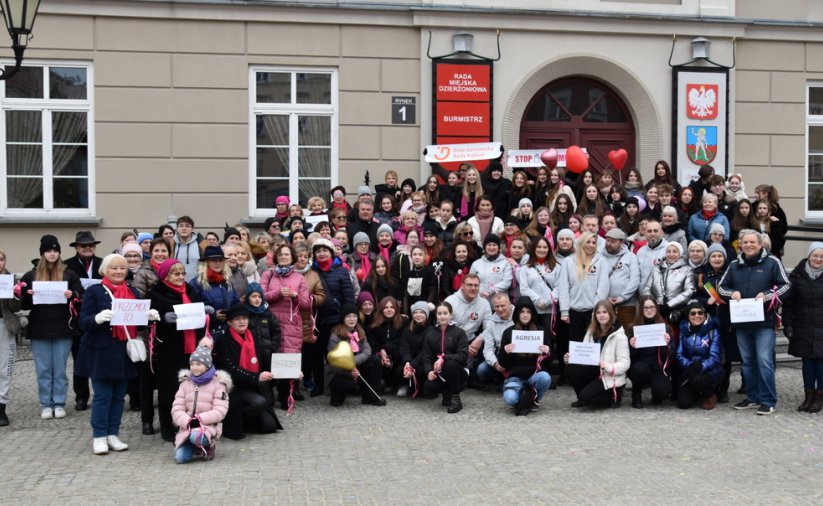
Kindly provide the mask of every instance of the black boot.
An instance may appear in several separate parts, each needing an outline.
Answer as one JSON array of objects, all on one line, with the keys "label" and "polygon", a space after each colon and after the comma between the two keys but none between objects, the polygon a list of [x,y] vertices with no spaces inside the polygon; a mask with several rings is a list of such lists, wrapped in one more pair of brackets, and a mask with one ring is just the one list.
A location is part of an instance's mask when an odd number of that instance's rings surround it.
[{"label": "black boot", "polygon": [[143,422],[142,425],[142,434],[145,435],[151,435],[155,434],[155,430],[152,422]]},{"label": "black boot", "polygon": [[10,422],[6,414],[6,404],[1,404],[0,402],[0,427],[8,426]]},{"label": "black boot", "polygon": [[451,405],[452,403],[452,395],[448,393],[444,392],[443,391],[442,399],[442,403],[441,401],[442,406],[447,407]]},{"label": "black boot", "polygon": [[462,405],[461,400],[459,394],[453,394],[451,398],[451,403],[447,410],[449,414],[457,413],[462,410]]},{"label": "black boot", "polygon": [[643,409],[642,394],[642,390],[638,389],[632,391],[632,407],[638,409]]}]

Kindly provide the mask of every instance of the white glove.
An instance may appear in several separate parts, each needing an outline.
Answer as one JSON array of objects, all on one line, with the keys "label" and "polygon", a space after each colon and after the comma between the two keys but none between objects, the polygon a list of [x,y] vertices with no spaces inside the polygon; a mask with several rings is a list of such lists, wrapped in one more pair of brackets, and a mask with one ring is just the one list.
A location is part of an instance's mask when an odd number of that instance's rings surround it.
[{"label": "white glove", "polygon": [[147,314],[148,314],[148,320],[151,321],[159,321],[160,317],[159,312],[155,309],[150,309]]},{"label": "white glove", "polygon": [[110,322],[112,319],[112,314],[113,314],[111,309],[107,309],[102,311],[95,316],[95,322],[101,325],[106,322]]}]

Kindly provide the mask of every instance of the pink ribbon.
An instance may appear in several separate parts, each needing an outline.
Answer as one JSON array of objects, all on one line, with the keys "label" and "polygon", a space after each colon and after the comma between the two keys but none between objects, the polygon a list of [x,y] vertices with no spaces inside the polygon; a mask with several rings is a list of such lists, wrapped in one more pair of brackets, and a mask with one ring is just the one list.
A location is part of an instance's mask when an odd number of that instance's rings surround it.
[{"label": "pink ribbon", "polygon": [[295,407],[294,390],[295,392],[295,382],[292,378],[288,381],[290,385],[289,394],[287,401],[287,415],[291,415],[294,411]]},{"label": "pink ribbon", "polygon": [[768,311],[774,311],[777,317],[778,326],[782,324],[782,319],[781,315],[777,313],[777,309],[782,302],[781,302],[777,293],[777,286],[773,284],[772,293],[772,298],[768,307]]},{"label": "pink ribbon", "polygon": [[156,322],[149,324],[149,337],[148,342],[149,354],[148,361],[150,366],[150,370],[154,375],[153,365],[152,360],[154,347],[154,343],[156,336]]}]

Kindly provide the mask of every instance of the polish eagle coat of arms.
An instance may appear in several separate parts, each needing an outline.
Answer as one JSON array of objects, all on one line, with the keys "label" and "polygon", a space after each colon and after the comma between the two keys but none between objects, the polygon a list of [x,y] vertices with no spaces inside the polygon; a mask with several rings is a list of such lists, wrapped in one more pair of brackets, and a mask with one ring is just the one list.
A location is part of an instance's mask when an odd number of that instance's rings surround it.
[{"label": "polish eagle coat of arms", "polygon": [[687,84],[687,116],[689,119],[706,120],[717,119],[718,113],[719,93],[717,84]]}]

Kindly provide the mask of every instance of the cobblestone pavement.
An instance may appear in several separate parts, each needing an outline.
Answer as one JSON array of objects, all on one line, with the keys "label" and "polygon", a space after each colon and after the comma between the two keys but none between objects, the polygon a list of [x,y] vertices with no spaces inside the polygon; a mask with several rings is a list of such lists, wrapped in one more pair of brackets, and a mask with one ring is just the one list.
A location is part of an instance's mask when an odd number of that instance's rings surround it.
[{"label": "cobblestone pavement", "polygon": [[[88,412],[76,413],[71,402],[66,420],[39,420],[33,365],[23,348],[12,388],[13,400],[8,409],[13,425],[0,430],[0,504],[401,504],[555,503],[560,504],[820,504],[823,499],[823,416],[796,412],[802,390],[798,367],[781,366],[778,371],[780,407],[772,417],[757,417],[753,410],[736,412],[727,404],[710,411],[695,409],[683,412],[670,404],[637,410],[628,406],[597,412],[572,409],[573,391],[565,387],[547,393],[539,413],[515,418],[494,392],[466,392],[463,412],[449,416],[438,402],[389,397],[387,408],[364,406],[352,398],[340,409],[330,408],[327,396],[300,402],[294,415],[287,417],[277,410],[286,430],[274,435],[252,435],[241,441],[220,440],[215,461],[175,465],[170,444],[140,433],[139,413],[126,412],[121,436],[131,446],[127,452],[93,456]],[[734,374],[733,390],[739,386],[739,375]],[[732,394],[733,404],[742,397]]]}]

